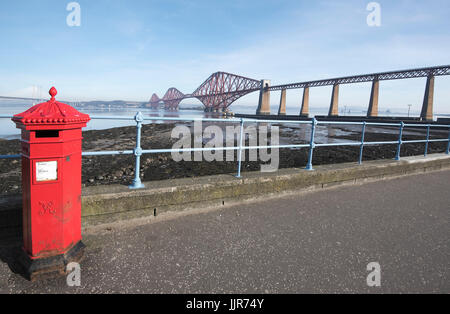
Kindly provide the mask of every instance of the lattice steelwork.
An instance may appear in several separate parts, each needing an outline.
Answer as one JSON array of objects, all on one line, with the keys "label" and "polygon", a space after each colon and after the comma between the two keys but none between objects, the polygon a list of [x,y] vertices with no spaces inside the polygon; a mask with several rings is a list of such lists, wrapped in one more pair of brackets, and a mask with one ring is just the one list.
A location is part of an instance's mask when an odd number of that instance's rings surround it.
[{"label": "lattice steelwork", "polygon": [[260,81],[245,77],[223,72],[216,72],[210,76],[207,80],[194,91],[191,96],[199,99],[208,109],[221,109],[226,108],[239,98],[249,93],[260,89]]},{"label": "lattice steelwork", "polygon": [[[191,94],[183,94],[175,88],[169,89],[162,100],[168,108],[177,108],[182,99],[195,97],[201,101],[207,109],[219,109],[226,108],[239,98],[249,93],[260,90],[261,86],[261,81],[237,75],[224,72],[217,72],[213,74]],[[308,87],[313,87],[326,86],[340,84],[346,84],[368,82],[375,80],[390,80],[450,75],[450,65],[446,66],[442,66],[396,71],[369,74],[328,79],[288,84],[268,87],[270,91],[289,89],[298,89]]]},{"label": "lattice steelwork", "polygon": [[153,107],[157,107],[161,101],[161,99],[154,93],[151,98],[149,102],[149,104]]},{"label": "lattice steelwork", "polygon": [[188,95],[185,95],[177,89],[175,88],[170,88],[166,93],[162,99],[162,100],[167,108],[171,108],[173,109],[177,108],[179,104]]},{"label": "lattice steelwork", "polygon": [[370,82],[377,79],[380,80],[390,80],[414,78],[433,76],[439,76],[450,75],[450,65],[448,66],[444,66],[424,68],[415,69],[399,71],[386,72],[353,76],[338,78],[321,80],[288,84],[269,87],[269,90],[297,89],[307,87],[329,86],[330,85],[355,83]]}]

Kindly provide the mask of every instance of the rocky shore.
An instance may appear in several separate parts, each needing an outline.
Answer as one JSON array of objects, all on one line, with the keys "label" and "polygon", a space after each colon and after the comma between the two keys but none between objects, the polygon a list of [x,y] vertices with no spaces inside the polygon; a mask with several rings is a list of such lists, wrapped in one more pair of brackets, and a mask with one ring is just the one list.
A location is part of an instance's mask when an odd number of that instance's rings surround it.
[{"label": "rocky shore", "polygon": [[[143,181],[162,180],[174,178],[200,176],[219,174],[236,174],[237,168],[237,162],[218,161],[208,162],[185,161],[175,162],[169,153],[163,154],[146,154],[141,157],[141,173]],[[130,184],[134,177],[134,155],[117,155],[109,156],[83,157],[82,182],[83,186],[110,184]],[[83,151],[118,150],[133,150],[135,143],[135,127],[122,127],[103,130],[83,131]],[[142,147],[146,149],[171,148],[176,141],[170,137],[174,124],[153,124],[144,126],[142,130]],[[342,147],[319,147],[314,150],[313,165],[350,162],[357,162],[359,154],[359,147],[351,146]],[[20,160],[0,160],[0,195],[21,193],[21,173]],[[280,168],[305,167],[307,160],[308,149],[279,149]],[[365,146],[363,160],[390,159],[395,157],[396,145]],[[394,129],[390,132],[376,130],[368,130],[365,137],[366,141],[395,141],[399,138]],[[349,132],[336,126],[329,136],[335,140],[360,141],[361,136],[360,132]],[[0,140],[0,155],[19,154],[20,140]],[[423,155],[425,144],[402,144],[401,156]],[[280,127],[280,138],[283,143],[299,143],[298,136],[299,131]],[[242,165],[242,171],[259,171],[261,162],[245,161]],[[447,143],[429,143],[429,153],[437,153],[446,151]],[[443,130],[435,130],[430,138],[448,138],[448,132]],[[424,139],[424,135],[413,133],[405,136],[403,140],[413,140]],[[309,138],[309,134],[304,134],[303,139]],[[303,144],[307,140],[301,140]]]}]

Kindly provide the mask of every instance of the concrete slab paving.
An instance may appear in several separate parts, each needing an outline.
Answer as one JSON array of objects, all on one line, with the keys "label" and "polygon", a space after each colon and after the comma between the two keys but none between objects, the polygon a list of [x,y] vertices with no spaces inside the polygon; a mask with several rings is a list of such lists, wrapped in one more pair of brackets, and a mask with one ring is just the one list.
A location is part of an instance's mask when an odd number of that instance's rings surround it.
[{"label": "concrete slab paving", "polygon": [[[450,293],[450,256],[449,239],[450,195],[449,191],[450,171],[442,171],[350,186],[342,186],[268,200],[174,215],[168,213],[155,217],[86,228],[83,239],[87,247],[86,257],[81,266],[81,287],[68,287],[64,278],[32,283],[11,271],[9,266],[14,252],[20,245],[20,237],[2,238],[0,242],[0,293],[7,293],[405,293]],[[378,262],[381,267],[381,287],[368,287],[366,281],[368,275],[367,266],[370,262]]]}]

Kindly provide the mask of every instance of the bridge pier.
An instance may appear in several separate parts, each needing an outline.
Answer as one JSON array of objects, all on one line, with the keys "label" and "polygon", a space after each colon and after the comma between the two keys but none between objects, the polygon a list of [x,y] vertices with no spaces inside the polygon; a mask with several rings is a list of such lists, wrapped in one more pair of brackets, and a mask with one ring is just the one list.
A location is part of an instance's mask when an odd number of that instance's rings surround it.
[{"label": "bridge pier", "polygon": [[278,115],[286,115],[286,89],[282,89],[281,92],[280,100],[280,104],[278,112]]},{"label": "bridge pier", "polygon": [[258,106],[256,114],[259,115],[270,115],[270,90],[267,88],[270,87],[270,80],[261,80],[261,86],[259,100]]},{"label": "bridge pier", "polygon": [[334,116],[338,116],[339,112],[338,113],[339,94],[339,84],[334,84],[333,87],[331,101],[330,107],[328,116],[330,117]]},{"label": "bridge pier", "polygon": [[304,117],[308,117],[309,115],[309,87],[305,87],[303,91],[303,96],[301,109],[300,114],[300,116]]},{"label": "bridge pier", "polygon": [[372,86],[370,99],[369,106],[367,114],[368,117],[377,117],[378,115],[378,110],[379,90],[379,81],[380,80],[376,79],[372,82]]},{"label": "bridge pier", "polygon": [[434,91],[434,86],[435,76],[431,75],[427,77],[427,79],[426,86],[421,114],[421,118],[424,120],[431,121],[433,120],[433,113]]}]

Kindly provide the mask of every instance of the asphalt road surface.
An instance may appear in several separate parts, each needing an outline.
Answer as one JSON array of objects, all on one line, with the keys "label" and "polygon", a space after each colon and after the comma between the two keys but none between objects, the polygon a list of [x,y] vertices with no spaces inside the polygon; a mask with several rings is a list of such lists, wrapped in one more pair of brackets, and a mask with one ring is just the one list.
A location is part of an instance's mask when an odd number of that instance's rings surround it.
[{"label": "asphalt road surface", "polygon": [[[450,251],[449,246],[450,170],[354,186],[348,186],[219,209],[193,215],[184,215],[168,219],[157,218],[149,223],[116,225],[111,228],[89,229],[83,240],[88,246],[86,259],[81,263],[81,287],[68,287],[64,277],[32,284],[11,271],[5,262],[0,262],[0,293],[107,293],[127,292],[140,293],[423,293],[450,293]],[[373,261],[380,264],[380,287],[369,287],[366,280],[369,273],[366,266]]]}]

